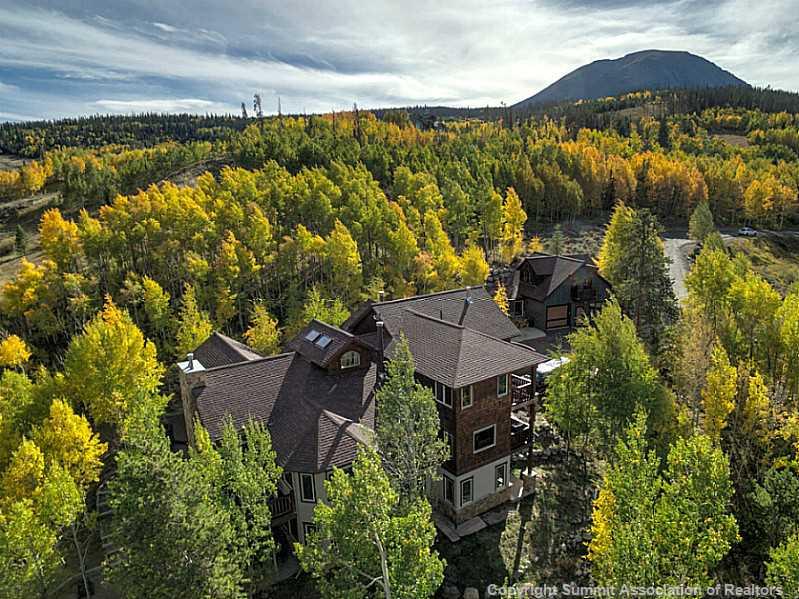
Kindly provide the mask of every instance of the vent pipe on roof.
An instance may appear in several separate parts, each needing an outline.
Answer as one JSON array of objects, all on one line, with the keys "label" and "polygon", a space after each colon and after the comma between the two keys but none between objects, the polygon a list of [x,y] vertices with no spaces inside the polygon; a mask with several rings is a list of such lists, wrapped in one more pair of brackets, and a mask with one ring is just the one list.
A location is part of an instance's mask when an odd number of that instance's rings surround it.
[{"label": "vent pipe on roof", "polygon": [[466,295],[464,299],[462,311],[458,323],[459,325],[463,325],[469,307],[472,303],[471,291],[468,286],[466,289]]},{"label": "vent pipe on roof", "polygon": [[190,353],[187,354],[188,367],[187,365],[188,370],[193,370],[193,364],[194,354],[190,352]]},{"label": "vent pipe on roof", "polygon": [[377,331],[378,361],[377,360],[378,377],[378,381],[382,380],[384,372],[384,362],[385,358],[384,353],[384,323],[381,319],[376,322]]},{"label": "vent pipe on roof", "polygon": [[379,302],[381,302],[385,301],[385,292],[384,290],[380,290],[378,293],[378,298]]}]

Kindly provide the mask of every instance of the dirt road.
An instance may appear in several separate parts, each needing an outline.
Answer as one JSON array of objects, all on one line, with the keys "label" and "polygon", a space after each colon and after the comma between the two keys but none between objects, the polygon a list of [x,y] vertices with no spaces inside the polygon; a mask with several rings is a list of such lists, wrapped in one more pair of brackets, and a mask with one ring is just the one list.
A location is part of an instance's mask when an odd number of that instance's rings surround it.
[{"label": "dirt road", "polygon": [[670,270],[670,276],[672,280],[675,295],[678,301],[682,300],[687,294],[687,290],[685,286],[685,278],[688,272],[689,268],[685,255],[684,248],[696,242],[685,238],[663,238],[665,254],[671,259]]}]

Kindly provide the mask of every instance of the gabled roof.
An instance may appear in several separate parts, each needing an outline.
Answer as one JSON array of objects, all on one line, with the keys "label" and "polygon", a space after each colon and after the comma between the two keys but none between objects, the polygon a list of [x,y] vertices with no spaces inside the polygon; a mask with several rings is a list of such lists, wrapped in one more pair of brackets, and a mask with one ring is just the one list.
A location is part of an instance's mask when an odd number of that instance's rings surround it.
[{"label": "gabled roof", "polygon": [[421,313],[410,309],[405,309],[398,325],[397,335],[388,347],[387,354],[391,356],[400,332],[407,337],[418,373],[453,388],[463,387],[496,376],[527,368],[545,362],[548,358],[523,345],[504,341],[467,327]]},{"label": "gabled roof", "polygon": [[[424,295],[382,302],[368,303],[355,313],[341,326],[350,331],[365,318],[373,314],[384,322],[389,335],[395,336],[407,309],[448,322],[459,324],[499,339],[510,339],[519,335],[519,331],[509,318],[501,311],[486,290],[482,287],[473,287],[446,291]],[[464,315],[464,303],[467,297],[472,300]]]},{"label": "gabled roof", "polygon": [[[509,299],[517,299],[520,294],[542,302],[553,293],[571,276],[584,267],[592,269],[598,278],[602,278],[598,273],[598,268],[591,261],[590,255],[555,256],[546,254],[536,253],[521,258],[514,263],[511,271],[500,277],[507,290]],[[534,285],[519,280],[519,272],[524,264],[530,265],[537,276],[544,277],[538,284]]]},{"label": "gabled roof", "polygon": [[203,367],[210,368],[246,361],[258,359],[262,358],[263,356],[251,348],[244,344],[218,332],[215,332],[198,347],[194,352],[194,358],[198,360]]},{"label": "gabled roof", "polygon": [[333,359],[346,347],[354,343],[361,344],[357,337],[346,331],[315,319],[288,343],[288,348],[297,352],[311,362],[325,368],[330,365]]},{"label": "gabled roof", "polygon": [[374,392],[377,365],[333,375],[310,363],[294,351],[284,354],[203,370],[204,385],[193,389],[198,416],[214,441],[221,436],[224,419],[229,416],[237,428],[243,427],[249,418],[264,422],[269,429],[279,465],[291,471],[318,472],[351,463],[356,455],[358,442],[365,437],[361,425],[374,429]]}]

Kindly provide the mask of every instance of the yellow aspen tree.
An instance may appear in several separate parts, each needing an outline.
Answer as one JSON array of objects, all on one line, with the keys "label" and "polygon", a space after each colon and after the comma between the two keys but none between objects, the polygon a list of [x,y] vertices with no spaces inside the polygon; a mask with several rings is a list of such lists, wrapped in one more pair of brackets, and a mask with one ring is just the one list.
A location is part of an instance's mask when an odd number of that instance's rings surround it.
[{"label": "yellow aspen tree", "polygon": [[500,282],[495,292],[494,297],[495,302],[499,308],[506,316],[509,315],[509,303],[507,293],[505,286]]},{"label": "yellow aspen tree", "polygon": [[705,415],[704,422],[705,433],[716,443],[720,441],[721,432],[727,425],[727,419],[735,406],[734,400],[737,387],[737,372],[735,367],[730,364],[727,354],[723,347],[717,343],[711,353],[710,367],[707,373],[706,382],[701,393]]}]

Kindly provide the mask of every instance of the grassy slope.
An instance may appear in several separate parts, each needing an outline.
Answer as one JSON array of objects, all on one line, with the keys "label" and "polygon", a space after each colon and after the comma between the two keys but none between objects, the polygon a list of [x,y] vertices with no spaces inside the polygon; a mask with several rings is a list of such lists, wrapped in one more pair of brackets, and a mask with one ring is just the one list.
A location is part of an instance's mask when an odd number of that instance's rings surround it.
[{"label": "grassy slope", "polygon": [[788,288],[799,280],[799,233],[762,233],[756,238],[735,238],[728,241],[727,245],[735,255],[741,255],[749,259],[754,270],[760,274],[783,294]]}]

